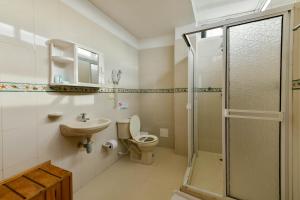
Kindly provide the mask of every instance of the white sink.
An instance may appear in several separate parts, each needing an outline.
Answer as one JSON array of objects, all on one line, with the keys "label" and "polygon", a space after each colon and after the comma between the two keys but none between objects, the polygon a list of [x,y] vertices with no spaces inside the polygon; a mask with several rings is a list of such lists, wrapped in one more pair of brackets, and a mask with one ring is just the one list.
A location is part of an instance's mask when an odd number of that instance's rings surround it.
[{"label": "white sink", "polygon": [[98,118],[100,119],[92,119],[85,122],[77,121],[73,121],[61,124],[60,127],[61,134],[65,136],[79,136],[90,137],[94,134],[99,132],[105,129],[110,125],[111,121],[111,120],[103,118]]}]

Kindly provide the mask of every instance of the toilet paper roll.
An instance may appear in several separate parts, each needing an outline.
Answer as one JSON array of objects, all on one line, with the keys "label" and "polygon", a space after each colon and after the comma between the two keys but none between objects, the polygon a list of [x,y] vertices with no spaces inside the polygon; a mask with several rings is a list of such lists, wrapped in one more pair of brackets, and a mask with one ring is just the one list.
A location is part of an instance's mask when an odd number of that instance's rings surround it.
[{"label": "toilet paper roll", "polygon": [[118,142],[116,140],[112,139],[110,140],[109,140],[106,142],[105,142],[104,146],[107,148],[112,150],[117,148],[118,146]]}]

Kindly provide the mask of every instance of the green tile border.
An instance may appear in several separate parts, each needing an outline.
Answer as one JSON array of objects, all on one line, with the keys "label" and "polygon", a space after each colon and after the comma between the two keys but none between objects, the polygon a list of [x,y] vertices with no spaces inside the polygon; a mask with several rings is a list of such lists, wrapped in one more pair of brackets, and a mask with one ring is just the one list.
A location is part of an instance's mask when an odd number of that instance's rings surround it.
[{"label": "green tile border", "polygon": [[[175,93],[187,93],[189,89],[185,88],[173,88],[153,89],[139,89],[117,88],[111,88],[105,87],[99,88],[79,87],[61,86],[51,87],[47,84],[37,83],[31,83],[11,82],[0,82],[0,92],[61,92],[84,93],[116,93],[114,92],[121,93]],[[198,92],[222,92],[222,88],[196,88],[195,91]]]}]

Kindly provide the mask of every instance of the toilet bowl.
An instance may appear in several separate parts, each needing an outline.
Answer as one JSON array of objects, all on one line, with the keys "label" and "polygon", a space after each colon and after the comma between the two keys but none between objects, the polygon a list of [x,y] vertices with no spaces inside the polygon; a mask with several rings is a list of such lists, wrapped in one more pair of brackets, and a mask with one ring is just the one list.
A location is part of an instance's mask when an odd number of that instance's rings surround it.
[{"label": "toilet bowl", "polygon": [[125,143],[128,147],[130,155],[130,159],[133,161],[138,162],[145,164],[152,164],[154,160],[154,154],[153,152],[159,141],[158,137],[154,135],[150,135],[146,132],[141,132],[140,120],[138,116],[134,114],[130,119],[126,120],[117,121],[118,134],[118,138]]}]

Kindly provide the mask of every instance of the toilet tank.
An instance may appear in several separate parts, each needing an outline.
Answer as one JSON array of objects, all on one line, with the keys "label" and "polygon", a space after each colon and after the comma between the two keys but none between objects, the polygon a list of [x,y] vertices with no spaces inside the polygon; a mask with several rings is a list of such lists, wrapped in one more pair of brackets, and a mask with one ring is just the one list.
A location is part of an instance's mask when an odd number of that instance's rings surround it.
[{"label": "toilet tank", "polygon": [[120,120],[116,122],[117,124],[117,134],[119,139],[127,139],[131,138],[129,126],[130,122],[129,124],[129,119],[124,119],[126,120]]}]

